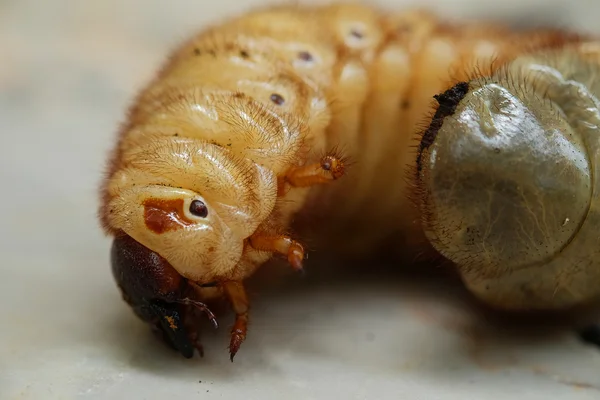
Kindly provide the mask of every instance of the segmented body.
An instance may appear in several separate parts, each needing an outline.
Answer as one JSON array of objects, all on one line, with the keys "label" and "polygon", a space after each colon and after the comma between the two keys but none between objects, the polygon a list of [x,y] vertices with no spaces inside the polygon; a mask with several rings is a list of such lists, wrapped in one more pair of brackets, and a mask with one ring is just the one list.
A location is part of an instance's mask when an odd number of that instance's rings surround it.
[{"label": "segmented body", "polygon": [[[286,229],[293,213],[305,207],[309,195],[315,196],[308,213],[325,215],[315,232],[329,226],[342,234],[343,251],[355,249],[358,242],[368,249],[399,228],[413,225],[414,215],[408,212],[406,170],[414,161],[414,148],[418,130],[429,114],[433,95],[444,89],[450,81],[478,66],[487,67],[493,59],[513,57],[525,48],[543,44],[554,45],[565,39],[562,33],[534,33],[528,38],[502,28],[487,25],[448,26],[426,13],[408,12],[388,17],[370,8],[353,5],[337,5],[320,8],[276,8],[254,12],[202,32],[178,50],[158,76],[139,97],[124,129],[110,176],[105,204],[122,194],[128,184],[114,184],[124,175],[139,188],[143,182],[135,174],[143,172],[146,180],[181,186],[164,181],[189,173],[183,165],[177,165],[176,143],[194,150],[200,147],[224,152],[222,161],[234,165],[247,162],[263,165],[278,176],[294,165],[316,160],[328,150],[336,148],[351,160],[354,166],[344,179],[330,186],[292,189],[274,201],[273,188],[258,190],[234,171],[227,171],[237,183],[259,192],[253,200],[237,196],[238,207],[245,208],[244,201],[258,201],[261,211],[253,220]],[[104,212],[105,226],[112,230],[122,229],[123,220]],[[136,154],[145,164],[134,170],[127,170]],[[281,94],[285,103],[278,107],[271,99],[272,94]],[[323,240],[335,236],[327,228]],[[254,223],[245,233],[249,235],[258,226]],[[142,153],[144,149],[155,149],[155,154]],[[209,188],[197,189],[204,194]],[[254,121],[244,120],[249,114]],[[193,173],[205,171],[199,167]]]},{"label": "segmented body", "polygon": [[[248,238],[288,234],[309,240],[313,246],[344,255],[369,253],[391,238],[412,251],[411,241],[425,243],[420,213],[410,198],[419,197],[426,188],[413,183],[421,134],[431,121],[433,97],[456,82],[492,73],[503,63],[529,51],[580,43],[577,36],[558,31],[515,32],[489,23],[448,25],[426,12],[412,11],[390,15],[366,6],[344,4],[319,7],[280,7],[254,11],[206,29],[177,49],[155,79],[139,95],[124,126],[103,189],[101,217],[105,229],[114,235],[123,232],[166,259],[180,275],[198,284],[244,280],[273,255]],[[329,153],[352,161],[343,178],[329,184],[313,186],[291,185],[285,180],[290,171],[315,162]],[[197,218],[186,211],[195,198],[208,204],[209,217]]]}]

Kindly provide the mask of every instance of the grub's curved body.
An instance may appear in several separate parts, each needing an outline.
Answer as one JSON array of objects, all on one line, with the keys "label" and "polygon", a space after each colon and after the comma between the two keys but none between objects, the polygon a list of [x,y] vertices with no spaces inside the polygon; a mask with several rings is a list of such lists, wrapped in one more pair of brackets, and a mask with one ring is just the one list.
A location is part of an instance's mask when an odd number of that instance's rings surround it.
[{"label": "grub's curved body", "polygon": [[241,283],[276,253],[282,254],[298,269],[305,252],[300,242],[306,237],[313,245],[345,256],[371,252],[390,237],[412,250],[409,241],[425,242],[418,209],[409,198],[418,198],[431,188],[425,180],[413,181],[421,130],[430,123],[433,97],[451,83],[491,73],[503,62],[534,49],[557,48],[578,42],[577,37],[554,31],[514,32],[487,23],[449,26],[425,12],[412,11],[390,15],[368,7],[342,4],[316,8],[282,7],[255,11],[206,29],[177,49],[152,83],[140,93],[121,132],[102,191],[101,219],[106,231],[116,236],[128,236],[159,258],[178,272],[200,298],[224,294],[231,300],[238,317],[232,333],[232,355],[244,338],[249,308]]}]

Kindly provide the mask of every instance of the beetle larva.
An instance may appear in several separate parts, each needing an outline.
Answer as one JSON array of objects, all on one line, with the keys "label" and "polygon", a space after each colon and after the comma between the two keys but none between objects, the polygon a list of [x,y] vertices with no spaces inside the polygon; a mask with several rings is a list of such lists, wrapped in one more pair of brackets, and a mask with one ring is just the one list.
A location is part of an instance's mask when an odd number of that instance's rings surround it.
[{"label": "beetle larva", "polygon": [[[101,220],[106,232],[114,236],[112,259],[113,273],[127,303],[173,347],[189,358],[197,347],[197,310],[214,318],[203,302],[223,296],[230,301],[237,317],[231,332],[230,352],[232,360],[246,336],[249,306],[243,282],[276,253],[286,258],[294,269],[302,270],[305,251],[300,239],[309,237],[318,246],[345,257],[373,252],[381,242],[400,236],[399,243],[430,241],[440,253],[456,263],[468,286],[484,300],[500,307],[519,308],[566,307],[592,298],[600,289],[584,280],[599,275],[592,262],[590,230],[596,218],[593,196],[594,134],[596,128],[597,52],[578,36],[555,30],[515,31],[486,23],[449,26],[424,11],[408,11],[391,16],[369,7],[351,4],[339,4],[317,7],[276,7],[257,10],[206,29],[176,49],[154,80],[139,94],[119,135],[102,190]],[[436,92],[439,105],[424,135],[418,133]],[[306,230],[302,221],[318,220],[318,229]],[[452,78],[458,83],[444,92]],[[514,136],[531,127],[535,132]],[[511,165],[523,162],[517,173]]]}]

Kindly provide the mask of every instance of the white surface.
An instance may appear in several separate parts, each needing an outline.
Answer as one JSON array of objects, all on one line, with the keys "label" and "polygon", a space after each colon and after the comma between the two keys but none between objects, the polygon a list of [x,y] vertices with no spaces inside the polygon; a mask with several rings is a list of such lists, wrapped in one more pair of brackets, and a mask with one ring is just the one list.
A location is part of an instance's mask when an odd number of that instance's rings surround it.
[{"label": "white surface", "polygon": [[[134,91],[150,77],[171,46],[194,30],[234,9],[231,2],[132,0],[122,1],[0,0],[0,177],[2,182],[0,240],[0,399],[162,399],[166,398],[283,399],[481,399],[488,398],[549,399],[600,399],[600,351],[580,345],[569,332],[543,337],[486,328],[450,290],[436,284],[417,284],[384,278],[367,282],[359,277],[341,284],[324,279],[318,286],[304,281],[294,289],[283,289],[255,297],[250,334],[233,364],[227,360],[227,320],[217,332],[208,331],[204,340],[206,358],[186,360],[162,347],[124,305],[114,285],[108,263],[109,241],[101,235],[95,218],[97,184],[110,142]],[[600,14],[600,6],[590,1],[551,2],[547,1],[431,1],[443,13],[456,16],[488,14],[529,22],[533,16],[562,25],[576,24],[582,28],[593,28]],[[244,7],[265,2],[240,0]],[[389,0],[398,9],[405,2]]]}]

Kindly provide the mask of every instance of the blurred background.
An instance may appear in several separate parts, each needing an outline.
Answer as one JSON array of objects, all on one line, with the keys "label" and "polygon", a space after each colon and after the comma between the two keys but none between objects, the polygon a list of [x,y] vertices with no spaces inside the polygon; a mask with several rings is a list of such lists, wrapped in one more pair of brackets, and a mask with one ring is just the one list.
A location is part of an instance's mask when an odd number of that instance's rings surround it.
[{"label": "blurred background", "polygon": [[[101,0],[0,0],[0,178],[2,182],[0,240],[0,399],[165,398],[319,399],[333,396],[350,399],[484,399],[493,394],[498,398],[540,399],[545,398],[600,399],[600,351],[583,346],[568,332],[547,337],[519,335],[486,328],[485,321],[477,320],[453,287],[436,283],[370,282],[304,284],[296,291],[266,293],[255,300],[249,336],[233,364],[227,359],[228,321],[222,321],[220,330],[206,333],[204,359],[185,360],[161,346],[125,306],[113,282],[108,263],[109,240],[102,235],[96,221],[97,188],[107,154],[131,97],[152,76],[171,48],[204,25],[259,5],[276,3],[258,0]],[[412,5],[435,8],[441,16],[453,19],[494,18],[516,25],[551,25],[599,34],[600,2],[589,0],[454,0],[422,1],[380,0],[367,3],[397,10]]]}]

